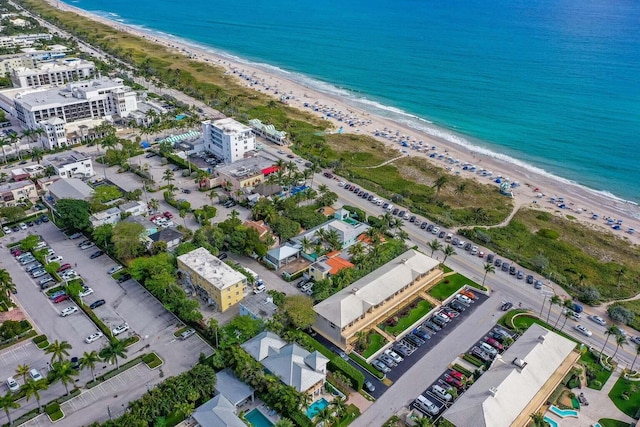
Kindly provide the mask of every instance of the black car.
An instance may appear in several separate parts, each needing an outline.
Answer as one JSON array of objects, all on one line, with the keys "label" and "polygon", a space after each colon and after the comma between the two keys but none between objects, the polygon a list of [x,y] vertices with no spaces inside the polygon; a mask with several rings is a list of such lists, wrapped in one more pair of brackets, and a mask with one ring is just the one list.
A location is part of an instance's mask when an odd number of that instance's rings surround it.
[{"label": "black car", "polygon": [[466,308],[463,304],[458,301],[454,301],[456,300],[449,302],[449,306],[454,310],[461,312],[466,310]]},{"label": "black car", "polygon": [[446,232],[445,231],[441,231],[438,235],[439,238],[444,238],[446,236]]},{"label": "black car", "polygon": [[188,189],[184,189],[183,188],[182,193],[186,194],[190,194],[191,192],[192,191]]},{"label": "black car", "polygon": [[440,326],[429,320],[423,322],[423,326],[424,326],[430,329],[435,332],[440,331],[442,328]]},{"label": "black car", "polygon": [[122,283],[126,282],[127,280],[131,279],[131,275],[127,274],[123,274],[117,279],[117,283],[121,284]]},{"label": "black car", "polygon": [[416,218],[416,216],[414,215],[412,215],[409,220],[410,224],[411,223],[415,222]]},{"label": "black car", "polygon": [[301,278],[301,280],[297,282],[296,286],[297,288],[301,288],[303,286],[307,283],[307,280],[303,278],[302,280]]},{"label": "black car", "polygon": [[501,310],[503,311],[507,311],[513,307],[513,304],[510,302],[506,302],[501,306]]},{"label": "black car", "polygon": [[96,301],[91,304],[90,303],[90,308],[93,309],[95,309],[105,304],[106,303],[104,299],[101,299]]},{"label": "black car", "polygon": [[472,248],[472,244],[471,243],[467,243],[464,247],[465,252],[466,251],[468,251]]},{"label": "black car", "polygon": [[443,327],[448,323],[438,317],[436,316],[433,317],[429,320],[434,323],[442,328]]},{"label": "black car", "polygon": [[424,222],[420,225],[420,229],[424,229],[423,230],[427,228],[428,224],[427,222]]},{"label": "black car", "polygon": [[399,211],[399,209],[398,208],[394,208],[392,212],[392,215],[397,215]]},{"label": "black car", "polygon": [[25,224],[29,227],[33,227],[34,226],[34,222],[30,221],[29,221]]},{"label": "black car", "polygon": [[526,283],[531,284],[535,283],[534,282],[534,278],[533,275],[527,275],[526,279]]},{"label": "black car", "polygon": [[21,229],[17,226],[13,226],[15,227],[12,227],[12,231],[15,232],[19,232],[20,230]]},{"label": "black car", "polygon": [[372,201],[374,197],[373,195],[369,195],[367,198],[368,201]]},{"label": "black car", "polygon": [[34,221],[36,225],[38,225],[42,223],[42,220],[40,218],[36,218],[38,219],[34,219],[36,220]]},{"label": "black car", "polygon": [[79,358],[74,356],[74,357],[70,358],[72,359],[70,360],[72,369],[76,369],[75,370],[79,369],[80,364],[79,363]]},{"label": "black car", "polygon": [[151,152],[147,154],[146,153],[145,158],[151,158],[155,156],[156,156],[156,154],[152,152]]},{"label": "black car", "polygon": [[486,260],[487,258],[487,263],[493,263],[495,255],[493,254],[488,254]]},{"label": "black car", "polygon": [[499,259],[496,259],[494,263],[495,267],[501,267],[502,265],[502,260],[498,258]]},{"label": "black car", "polygon": [[407,334],[404,338],[417,347],[419,347],[426,342],[422,339],[410,333],[411,334]]},{"label": "black car", "polygon": [[412,334],[425,341],[430,339],[431,337],[425,330],[420,328],[417,328],[412,331]]},{"label": "black car", "polygon": [[41,219],[43,223],[47,223],[49,222],[49,218],[45,215],[44,214],[41,218]]},{"label": "black car", "polygon": [[403,210],[402,210],[398,212],[398,216],[402,218],[403,218],[406,212]]},{"label": "black car", "polygon": [[104,251],[100,250],[91,254],[90,259],[94,259],[99,257],[103,255],[104,255]]},{"label": "black car", "polygon": [[429,225],[428,225],[426,230],[428,231],[426,232],[431,232],[433,230],[434,226],[433,224]]},{"label": "black car", "polygon": [[228,257],[227,253],[226,253],[223,252],[218,255],[218,259],[223,260],[227,258]]}]

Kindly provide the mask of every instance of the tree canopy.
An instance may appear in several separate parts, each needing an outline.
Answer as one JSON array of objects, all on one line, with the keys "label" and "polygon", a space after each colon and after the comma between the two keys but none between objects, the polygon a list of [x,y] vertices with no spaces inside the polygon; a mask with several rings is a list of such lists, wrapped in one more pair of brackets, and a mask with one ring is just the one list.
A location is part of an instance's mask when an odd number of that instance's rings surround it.
[{"label": "tree canopy", "polygon": [[114,227],[111,239],[114,245],[115,252],[120,259],[131,259],[140,255],[145,251],[145,247],[140,238],[142,234],[145,230],[143,225],[136,223],[121,221]]},{"label": "tree canopy", "polygon": [[282,309],[288,320],[295,328],[305,329],[312,325],[317,315],[313,309],[313,300],[307,296],[301,295],[293,295],[285,298],[285,300]]},{"label": "tree canopy", "polygon": [[90,215],[89,207],[89,203],[83,200],[69,199],[61,199],[56,202],[55,210],[56,210],[61,221],[69,231],[75,232],[76,231],[82,231],[90,229],[91,223],[89,219]]}]

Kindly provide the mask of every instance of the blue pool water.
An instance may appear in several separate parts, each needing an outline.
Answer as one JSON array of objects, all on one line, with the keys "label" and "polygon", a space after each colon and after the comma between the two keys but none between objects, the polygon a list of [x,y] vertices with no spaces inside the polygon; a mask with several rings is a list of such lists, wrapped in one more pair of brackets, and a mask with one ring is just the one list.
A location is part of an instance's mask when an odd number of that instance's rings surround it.
[{"label": "blue pool water", "polygon": [[577,418],[578,416],[578,411],[571,409],[561,409],[553,405],[551,405],[549,409],[551,412],[563,418],[568,417],[573,417]]},{"label": "blue pool water", "polygon": [[545,416],[544,419],[544,421],[550,425],[552,427],[558,427],[558,423],[554,420],[550,418]]},{"label": "blue pool water", "polygon": [[274,425],[260,410],[256,408],[246,414],[245,417],[253,427],[270,427]]},{"label": "blue pool water", "polygon": [[187,116],[183,114],[179,114],[181,115],[178,115],[174,118],[179,121],[180,120],[184,119]]},{"label": "blue pool water", "polygon": [[328,401],[326,399],[322,398],[313,403],[313,404],[309,406],[306,413],[308,418],[312,419],[320,412],[329,405]]}]

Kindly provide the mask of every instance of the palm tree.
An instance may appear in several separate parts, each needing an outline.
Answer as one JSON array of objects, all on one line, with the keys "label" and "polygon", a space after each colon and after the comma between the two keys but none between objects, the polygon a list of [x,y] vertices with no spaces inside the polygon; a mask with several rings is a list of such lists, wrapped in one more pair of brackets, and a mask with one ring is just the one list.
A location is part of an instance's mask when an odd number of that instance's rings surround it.
[{"label": "palm tree", "polygon": [[313,243],[305,236],[301,241],[300,243],[302,247],[304,253],[309,253],[309,250],[311,250]]},{"label": "palm tree", "polygon": [[123,341],[115,340],[111,341],[109,345],[100,350],[99,355],[102,359],[110,363],[115,363],[118,370],[119,368],[119,358],[127,358],[126,354],[128,351]]},{"label": "palm tree", "polygon": [[636,353],[633,360],[630,370],[630,372],[633,372],[633,369],[637,358],[640,353],[640,344],[636,344]]},{"label": "palm tree", "polygon": [[550,303],[546,320],[547,324],[549,322],[550,314],[551,308],[552,310],[553,305],[560,305],[562,301],[562,300],[559,296],[554,294],[554,295],[550,297]]},{"label": "palm tree", "polygon": [[89,368],[92,375],[93,381],[95,381],[95,371],[96,363],[101,360],[96,350],[89,352],[85,351],[79,361],[79,365],[81,369]]},{"label": "palm tree", "polygon": [[35,147],[37,148],[33,148],[31,154],[31,159],[39,164],[40,164],[40,162],[43,158],[43,153],[42,149]]},{"label": "palm tree", "polygon": [[616,336],[620,334],[618,327],[616,325],[612,325],[607,328],[605,332],[605,336],[607,337],[603,346],[600,352],[600,358],[602,358],[603,354],[603,352],[607,344],[609,339],[612,335]]},{"label": "palm tree", "polygon": [[10,415],[10,409],[17,409],[21,406],[15,401],[15,397],[12,392],[8,392],[8,393],[1,397],[0,398],[0,405],[4,410],[8,419],[9,426],[13,425]]},{"label": "palm tree", "polygon": [[172,170],[170,169],[166,169],[163,174],[163,180],[167,181],[167,184],[171,184],[174,178],[174,174]]},{"label": "palm tree", "polygon": [[323,423],[324,426],[328,426],[334,419],[334,417],[332,411],[329,407],[326,407],[320,411],[316,416],[316,425]]},{"label": "palm tree", "polygon": [[28,402],[31,397],[35,397],[38,405],[38,413],[42,412],[41,411],[40,394],[39,392],[47,389],[48,387],[45,380],[36,381],[29,379],[24,385],[22,389],[25,391],[25,396]]},{"label": "palm tree", "polygon": [[560,329],[562,331],[566,323],[568,318],[571,317],[571,310],[573,307],[573,303],[571,299],[565,299],[562,304],[564,308],[563,313],[565,317],[565,318],[562,325]]},{"label": "palm tree", "polygon": [[73,377],[78,375],[78,373],[71,365],[70,361],[66,361],[62,362],[57,362],[53,363],[52,371],[53,375],[54,381],[59,381],[63,384],[68,396],[69,392],[68,385],[74,383],[74,379]]},{"label": "palm tree", "polygon": [[413,420],[417,427],[433,427],[434,425],[430,418],[429,418],[425,416],[421,416]]},{"label": "palm tree", "polygon": [[343,415],[346,410],[346,404],[343,398],[339,397],[336,397],[331,403],[332,406],[335,410],[336,416],[339,418]]},{"label": "palm tree", "polygon": [[23,365],[18,365],[16,369],[16,374],[22,376],[23,382],[26,383],[26,377],[29,373],[31,369],[29,365],[25,364],[21,364]]},{"label": "palm tree", "polygon": [[434,239],[428,243],[428,245],[431,250],[431,255],[429,256],[433,257],[433,254],[437,251],[441,250],[443,246],[442,247],[442,243],[436,239]]},{"label": "palm tree", "polygon": [[72,347],[68,342],[64,341],[60,342],[56,340],[45,349],[45,353],[52,355],[51,362],[54,362],[54,359],[58,359],[58,361],[62,361],[65,356],[69,356],[69,351]]},{"label": "palm tree", "polygon": [[464,181],[463,183],[461,183],[456,187],[455,192],[454,190],[455,195],[460,196],[466,191],[467,185]]},{"label": "palm tree", "polygon": [[483,279],[482,285],[484,288],[485,281],[488,273],[495,273],[495,268],[494,264],[487,262],[484,266],[484,271],[485,273]]},{"label": "palm tree", "polygon": [[0,269],[0,289],[9,297],[11,293],[15,293],[16,287],[9,272],[5,269]]},{"label": "palm tree", "polygon": [[620,334],[616,336],[616,349],[611,359],[614,359],[620,347],[622,347],[627,344],[628,344],[628,341],[625,335]]},{"label": "palm tree", "polygon": [[433,188],[437,189],[436,190],[436,194],[440,194],[439,193],[449,181],[448,177],[444,175],[442,175],[438,177],[434,183]]},{"label": "palm tree", "polygon": [[445,256],[443,260],[443,264],[445,263],[447,258],[450,256],[456,255],[458,253],[454,250],[456,249],[451,245],[448,244],[445,248],[443,252]]},{"label": "palm tree", "polygon": [[408,240],[410,236],[409,235],[405,230],[399,230],[396,234],[396,238],[399,240],[403,242],[406,240]]},{"label": "palm tree", "polygon": [[540,413],[534,413],[529,416],[532,420],[535,427],[545,427],[547,424],[545,420],[544,421],[544,416]]}]

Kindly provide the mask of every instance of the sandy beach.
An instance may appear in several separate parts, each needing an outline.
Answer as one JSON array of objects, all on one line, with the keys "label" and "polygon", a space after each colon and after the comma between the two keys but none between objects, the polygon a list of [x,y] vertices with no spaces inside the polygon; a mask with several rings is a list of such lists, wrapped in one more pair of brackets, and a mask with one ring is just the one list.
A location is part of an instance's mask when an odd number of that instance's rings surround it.
[{"label": "sandy beach", "polygon": [[[81,15],[160,44],[197,60],[224,68],[228,74],[235,77],[244,86],[267,94],[292,106],[317,115],[333,123],[335,129],[327,130],[369,135],[397,149],[399,154],[422,157],[456,174],[494,185],[498,191],[498,184],[494,182],[498,177],[520,184],[511,189],[516,207],[524,206],[543,210],[558,215],[570,215],[590,227],[607,231],[636,244],[640,243],[640,208],[637,204],[610,197],[604,193],[592,190],[520,165],[473,151],[466,147],[421,132],[408,126],[354,108],[338,97],[315,90],[255,65],[231,60],[227,57],[182,42],[178,39],[165,37],[98,16],[66,4],[47,0],[52,5]],[[612,223],[621,223],[619,230],[613,230]],[[635,234],[628,233],[630,227],[639,231]]]}]

